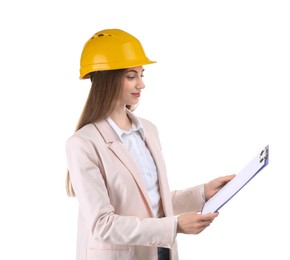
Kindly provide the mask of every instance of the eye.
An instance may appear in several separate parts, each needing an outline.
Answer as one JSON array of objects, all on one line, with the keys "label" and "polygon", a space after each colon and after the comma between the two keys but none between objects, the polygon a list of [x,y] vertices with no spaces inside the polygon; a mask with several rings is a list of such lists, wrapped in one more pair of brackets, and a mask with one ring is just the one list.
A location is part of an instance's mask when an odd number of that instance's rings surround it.
[{"label": "eye", "polygon": [[138,74],[140,73],[133,71],[135,72],[130,71],[126,76],[127,79],[130,80],[134,80],[138,78],[143,78],[144,76],[144,74],[142,73]]}]

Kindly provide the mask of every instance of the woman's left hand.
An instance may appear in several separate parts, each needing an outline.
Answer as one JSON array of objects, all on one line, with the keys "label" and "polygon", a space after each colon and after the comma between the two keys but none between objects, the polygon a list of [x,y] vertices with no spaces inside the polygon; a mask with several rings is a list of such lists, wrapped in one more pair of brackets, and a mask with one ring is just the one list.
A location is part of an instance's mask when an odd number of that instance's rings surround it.
[{"label": "woman's left hand", "polygon": [[206,201],[210,198],[219,190],[234,177],[235,177],[235,174],[231,174],[233,175],[228,175],[221,177],[216,178],[205,184],[204,188],[205,194],[205,199]]}]

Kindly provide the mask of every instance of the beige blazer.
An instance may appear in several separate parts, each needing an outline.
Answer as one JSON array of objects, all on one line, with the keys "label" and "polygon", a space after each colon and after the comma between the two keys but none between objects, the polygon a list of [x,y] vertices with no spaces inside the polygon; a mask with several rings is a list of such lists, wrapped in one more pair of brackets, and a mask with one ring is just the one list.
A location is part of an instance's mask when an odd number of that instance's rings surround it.
[{"label": "beige blazer", "polygon": [[195,210],[201,210],[204,200],[201,191],[203,186],[198,186],[181,191],[170,192],[166,172],[165,164],[162,156],[161,147],[156,127],[147,120],[140,119],[145,131],[145,141],[155,161],[157,167],[161,199],[165,216],[164,218],[154,218],[147,195],[146,188],[137,166],[107,121],[103,121],[87,125],[73,134],[66,142],[66,152],[71,181],[79,204],[77,251],[77,260],[157,260],[157,247],[163,247],[170,248],[172,260],[178,259],[175,229],[175,222],[174,215]]}]

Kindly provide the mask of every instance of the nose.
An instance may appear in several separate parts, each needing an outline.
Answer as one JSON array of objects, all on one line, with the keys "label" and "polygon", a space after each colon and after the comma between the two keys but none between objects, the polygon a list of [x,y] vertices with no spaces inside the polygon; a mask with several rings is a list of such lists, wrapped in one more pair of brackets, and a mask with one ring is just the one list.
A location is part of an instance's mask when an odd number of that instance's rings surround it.
[{"label": "nose", "polygon": [[142,77],[139,77],[136,85],[136,89],[144,89],[145,87],[145,85]]}]

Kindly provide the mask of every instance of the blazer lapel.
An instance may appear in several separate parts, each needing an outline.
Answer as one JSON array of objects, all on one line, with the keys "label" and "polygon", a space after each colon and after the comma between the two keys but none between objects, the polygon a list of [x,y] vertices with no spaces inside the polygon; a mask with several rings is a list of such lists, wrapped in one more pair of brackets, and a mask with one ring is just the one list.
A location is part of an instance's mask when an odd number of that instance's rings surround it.
[{"label": "blazer lapel", "polygon": [[139,169],[136,163],[125,147],[119,139],[115,132],[114,131],[106,120],[105,120],[98,122],[94,123],[96,127],[99,131],[100,133],[103,137],[109,148],[130,172],[132,176],[135,180],[147,204],[147,206],[150,211],[153,217],[153,213],[150,204],[151,206],[149,199],[147,195],[147,192],[144,181],[141,174]]},{"label": "blazer lapel", "polygon": [[146,122],[141,121],[144,128],[145,132],[146,143],[148,148],[149,149],[154,160],[156,165],[158,176],[160,194],[162,202],[163,209],[165,216],[171,216],[173,215],[173,211],[171,201],[170,189],[169,188],[166,170],[166,166],[161,151],[161,147],[159,141],[156,137],[156,133],[151,133],[150,128],[151,127],[146,127]]}]

